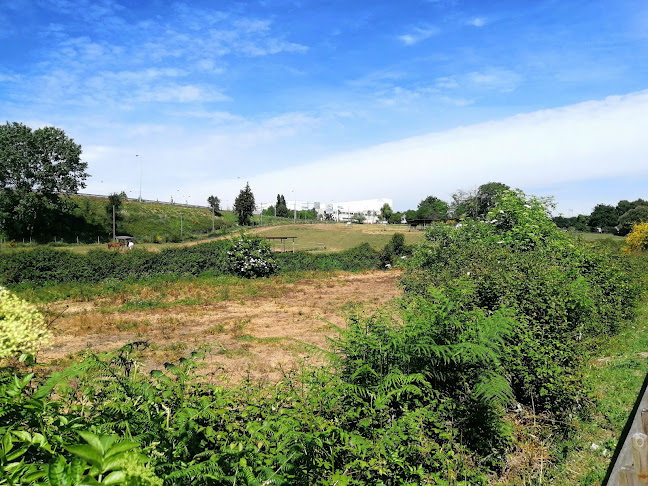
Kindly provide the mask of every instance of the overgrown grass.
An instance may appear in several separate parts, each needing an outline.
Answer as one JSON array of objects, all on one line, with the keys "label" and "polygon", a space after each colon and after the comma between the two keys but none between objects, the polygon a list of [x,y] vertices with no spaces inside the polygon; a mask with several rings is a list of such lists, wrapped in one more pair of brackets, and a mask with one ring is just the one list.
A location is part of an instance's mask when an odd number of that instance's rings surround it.
[{"label": "overgrown grass", "polygon": [[[409,231],[409,228],[398,225],[348,225],[340,223],[329,223],[331,224],[303,225],[288,225],[263,230],[258,236],[296,236],[295,249],[311,251],[324,252],[347,250],[367,242],[373,249],[381,249],[389,242],[394,233],[399,232],[404,233],[406,244],[411,245],[421,241],[423,232],[417,231]],[[286,250],[292,250],[292,241],[286,241]],[[280,245],[277,241],[274,247],[278,250]]]},{"label": "overgrown grass", "polygon": [[555,470],[550,472],[547,483],[552,485],[577,484],[584,486],[600,485],[605,475],[619,438],[639,393],[644,379],[648,371],[648,299],[644,299],[637,319],[628,323],[622,331],[605,342],[583,371],[584,378],[592,384],[595,398],[595,411],[587,420],[579,419],[573,424],[576,430],[571,440],[560,444],[561,450],[554,451],[564,459]]}]

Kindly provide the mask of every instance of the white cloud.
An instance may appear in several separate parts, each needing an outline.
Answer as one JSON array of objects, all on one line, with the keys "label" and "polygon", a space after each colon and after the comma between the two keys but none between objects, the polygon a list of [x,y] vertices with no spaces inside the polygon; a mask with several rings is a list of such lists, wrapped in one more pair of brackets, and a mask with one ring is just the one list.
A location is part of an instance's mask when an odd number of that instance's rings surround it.
[{"label": "white cloud", "polygon": [[[294,168],[267,172],[249,179],[253,187],[270,189],[260,198],[267,199],[275,192],[291,187],[299,187],[299,198],[324,201],[334,199],[358,199],[374,197],[392,197],[399,208],[414,207],[417,201],[431,193],[447,199],[458,188],[472,187],[491,180],[502,181],[515,187],[530,188],[581,180],[617,177],[648,177],[648,142],[643,129],[648,123],[648,90],[638,93],[511,117],[505,119],[402,140],[325,158],[313,163]],[[619,188],[619,199],[623,199],[623,188]],[[596,195],[580,195],[596,199]]]},{"label": "white cloud", "polygon": [[398,38],[404,45],[409,46],[416,44],[430,37],[439,33],[439,29],[435,27],[431,26],[425,27],[416,27],[410,32],[406,34],[398,36]]},{"label": "white cloud", "polygon": [[487,22],[486,19],[480,17],[476,17],[468,21],[469,25],[476,27],[481,27],[485,26]]},{"label": "white cloud", "polygon": [[[297,199],[321,201],[390,197],[398,209],[413,208],[424,196],[433,195],[446,199],[457,189],[474,187],[488,181],[500,181],[539,195],[547,195],[545,188],[581,184],[585,180],[609,180],[608,197],[627,198],[627,186],[618,181],[648,178],[648,140],[644,134],[648,121],[648,90],[641,92],[526,114],[401,140],[328,156],[326,146],[314,151],[308,148],[308,135],[321,129],[325,121],[304,113],[290,113],[258,122],[232,120],[225,126],[213,125],[195,133],[188,129],[148,126],[138,130],[149,134],[145,137],[134,137],[137,131],[126,127],[111,131],[125,135],[111,145],[89,145],[84,153],[94,176],[88,189],[92,191],[137,190],[137,176],[129,169],[134,153],[143,154],[145,179],[144,191],[147,198],[168,200],[171,193],[183,192],[192,202],[202,204],[211,193],[232,201],[244,180],[249,181],[258,200],[271,200],[279,193],[290,193],[294,188]],[[569,209],[586,211],[600,201],[592,190],[579,194],[575,188]],[[113,182],[103,188],[97,182],[101,180]],[[578,207],[572,200],[581,200]]]}]

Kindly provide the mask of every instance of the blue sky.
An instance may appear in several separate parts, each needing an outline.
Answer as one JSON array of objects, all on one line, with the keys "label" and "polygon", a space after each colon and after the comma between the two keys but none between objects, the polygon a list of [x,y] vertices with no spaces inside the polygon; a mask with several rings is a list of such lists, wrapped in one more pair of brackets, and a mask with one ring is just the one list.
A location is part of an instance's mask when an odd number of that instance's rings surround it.
[{"label": "blue sky", "polygon": [[500,1],[422,0],[388,1],[205,1],[17,0],[0,4],[0,119],[36,126],[57,125],[82,145],[91,176],[86,191],[101,194],[122,191],[145,198],[205,204],[207,196],[214,193],[228,206],[247,180],[259,201],[273,201],[278,192],[301,200],[329,201],[392,197],[396,210],[412,208],[429,194],[449,200],[453,192],[497,180],[540,196],[554,195],[562,213],[589,212],[596,203],[648,197],[648,138],[643,132],[648,123],[648,3],[640,0]]}]

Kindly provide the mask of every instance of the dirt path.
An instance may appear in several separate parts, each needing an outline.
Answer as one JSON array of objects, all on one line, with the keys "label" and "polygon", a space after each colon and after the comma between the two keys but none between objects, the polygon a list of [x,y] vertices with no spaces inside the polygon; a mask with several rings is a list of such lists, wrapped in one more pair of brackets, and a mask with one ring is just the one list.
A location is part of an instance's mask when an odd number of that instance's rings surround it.
[{"label": "dirt path", "polygon": [[146,369],[155,369],[206,345],[209,349],[202,374],[214,373],[235,381],[248,376],[257,379],[277,380],[281,377],[281,371],[293,368],[304,359],[316,364],[324,362],[330,346],[328,339],[335,336],[338,328],[346,326],[346,316],[356,308],[368,314],[400,295],[397,272],[378,271],[359,274],[341,274],[326,278],[304,279],[273,286],[271,280],[263,295],[215,299],[203,296],[229,290],[222,288],[184,288],[193,295],[204,297],[195,304],[180,305],[167,295],[168,307],[139,310],[122,310],[115,301],[59,302],[49,310],[67,307],[63,316],[54,323],[55,335],[50,346],[42,350],[39,359],[44,362],[68,361],[76,353],[85,350],[98,352],[114,350],[125,344],[136,341],[147,341],[151,347],[142,354]]}]

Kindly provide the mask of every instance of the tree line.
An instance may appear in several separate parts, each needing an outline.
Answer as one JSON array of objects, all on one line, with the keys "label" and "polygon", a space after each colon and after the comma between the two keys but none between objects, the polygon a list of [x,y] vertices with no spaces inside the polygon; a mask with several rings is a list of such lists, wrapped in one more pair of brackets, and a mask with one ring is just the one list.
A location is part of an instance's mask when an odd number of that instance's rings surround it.
[{"label": "tree line", "polygon": [[601,232],[623,236],[627,235],[632,229],[633,225],[644,222],[648,222],[648,201],[640,198],[634,201],[622,200],[615,206],[607,204],[597,204],[589,215],[580,214],[576,216],[566,217],[562,215],[553,218],[557,226],[561,228],[579,231]]}]

